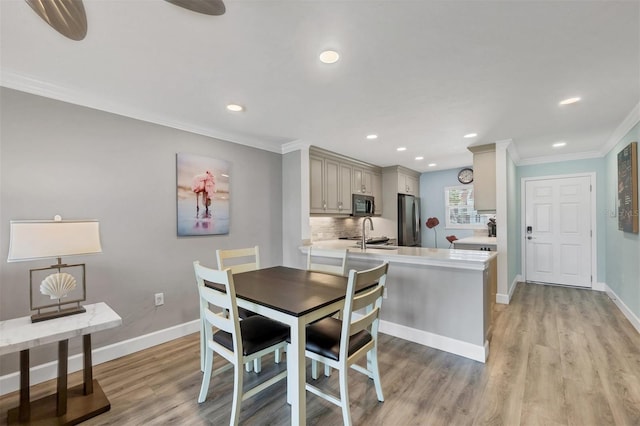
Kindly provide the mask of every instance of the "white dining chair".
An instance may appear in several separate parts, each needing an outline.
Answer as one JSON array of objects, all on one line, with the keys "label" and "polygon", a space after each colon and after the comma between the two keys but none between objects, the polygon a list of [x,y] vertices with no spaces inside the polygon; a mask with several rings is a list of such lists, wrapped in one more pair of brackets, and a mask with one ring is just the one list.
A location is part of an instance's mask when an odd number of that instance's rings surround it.
[{"label": "white dining chair", "polygon": [[332,249],[320,248],[309,246],[308,248],[307,261],[307,270],[326,273],[343,276],[347,274],[346,266],[347,256],[347,249]]},{"label": "white dining chair", "polygon": [[[243,390],[243,374],[242,365],[285,346],[289,333],[289,328],[281,323],[258,315],[239,321],[233,277],[230,268],[222,271],[206,268],[195,261],[194,267],[200,298],[200,310],[204,313],[206,350],[205,355],[205,368],[198,400],[199,404],[205,401],[208,393],[211,377],[234,367],[234,385],[230,424],[237,426],[242,402],[288,376],[286,370],[248,390]],[[229,362],[213,371],[213,357],[214,351]],[[224,291],[215,290],[204,285],[204,280],[224,287]],[[216,313],[211,308],[216,307],[221,310]]]},{"label": "white dining chair", "polygon": [[[326,273],[343,276],[347,275],[347,249],[331,249],[309,246],[307,256],[307,270]],[[311,360],[312,374],[312,378],[315,379],[319,378],[318,371],[319,363],[315,360]],[[325,376],[329,377],[331,374],[331,368],[325,364],[324,369]]]},{"label": "white dining chair", "polygon": [[[260,259],[259,246],[255,246],[250,248],[230,249],[224,250],[220,249],[216,250],[216,256],[218,264],[218,269],[222,270],[229,268],[233,274],[256,270],[260,269]],[[239,306],[238,310],[240,319],[245,319],[258,314]],[[256,358],[253,363],[253,368],[258,374],[261,370],[261,358]],[[275,354],[275,362],[279,363],[281,359],[281,351],[277,350]],[[246,371],[249,372],[252,370],[252,363],[246,364]]]},{"label": "white dining chair", "polygon": [[[339,371],[339,398],[307,383],[306,390],[342,408],[343,420],[344,425],[351,425],[348,386],[348,373],[350,367],[373,379],[378,401],[384,401],[377,359],[377,347],[380,310],[382,301],[388,268],[388,261],[379,266],[368,270],[360,271],[350,270],[342,320],[330,316],[308,326],[306,330],[306,357],[323,363]],[[367,360],[367,369],[354,363],[366,354]],[[356,294],[355,289],[371,283],[374,286]],[[364,316],[353,317],[353,312],[364,308],[365,312]]]}]

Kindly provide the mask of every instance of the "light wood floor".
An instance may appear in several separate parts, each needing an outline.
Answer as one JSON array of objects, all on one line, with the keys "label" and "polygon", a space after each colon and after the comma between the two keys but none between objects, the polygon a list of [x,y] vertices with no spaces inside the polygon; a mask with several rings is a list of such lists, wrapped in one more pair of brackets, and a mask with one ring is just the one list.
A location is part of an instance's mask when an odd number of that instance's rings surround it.
[{"label": "light wood floor", "polygon": [[[510,306],[497,306],[495,327],[488,364],[484,364],[381,334],[379,350],[385,403],[378,403],[372,381],[355,372],[350,373],[350,394],[353,423],[359,425],[640,425],[640,336],[604,293],[574,289],[519,283]],[[213,379],[207,401],[199,405],[196,401],[200,383],[198,336],[194,334],[96,367],[95,374],[112,403],[111,411],[88,421],[85,425],[225,425],[229,422],[232,384],[231,371]],[[244,403],[241,414],[241,423],[249,425],[289,425],[289,407],[286,403],[286,386],[284,381]],[[337,425],[341,423],[340,409],[309,393],[307,397],[308,423],[315,425]],[[0,398],[0,422],[6,422],[6,410],[17,405],[17,393]],[[34,387],[32,398],[54,392],[56,383],[52,381]],[[316,381],[323,387],[337,390],[337,374]],[[263,360],[263,378],[278,369],[270,357]],[[71,385],[81,382],[80,374],[74,373],[69,381]],[[255,373],[245,373],[245,383],[256,379]]]}]

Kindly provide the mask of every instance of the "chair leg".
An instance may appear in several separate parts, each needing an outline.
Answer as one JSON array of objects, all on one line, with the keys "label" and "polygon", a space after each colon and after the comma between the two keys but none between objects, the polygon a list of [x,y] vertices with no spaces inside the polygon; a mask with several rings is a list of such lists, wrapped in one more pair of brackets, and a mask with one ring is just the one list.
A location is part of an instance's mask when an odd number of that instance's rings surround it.
[{"label": "chair leg", "polygon": [[330,377],[331,375],[331,367],[327,364],[325,364],[324,369],[324,373],[326,377]]},{"label": "chair leg", "polygon": [[261,357],[260,357],[253,360],[254,367],[254,371],[257,373],[260,373],[261,371]]},{"label": "chair leg", "polygon": [[348,383],[347,379],[348,373],[348,369],[345,365],[339,372],[340,398],[342,407],[343,421],[344,426],[351,426],[351,421],[349,400]]},{"label": "chair leg", "polygon": [[370,351],[371,357],[371,370],[373,374],[373,378],[378,400],[383,403],[384,399],[381,382],[378,365],[377,354],[377,348],[375,347]]},{"label": "chair leg", "polygon": [[242,399],[243,383],[243,373],[241,364],[239,362],[234,365],[234,385],[230,425],[238,425],[239,421],[240,412]]},{"label": "chair leg", "polygon": [[313,381],[314,380],[318,379],[319,376],[318,371],[318,361],[314,359],[311,360],[312,374],[311,372]]},{"label": "chair leg", "polygon": [[213,360],[213,352],[210,348],[206,348],[205,352],[204,369],[204,373],[200,392],[198,398],[198,402],[201,403],[205,401],[207,396],[212,372]]}]

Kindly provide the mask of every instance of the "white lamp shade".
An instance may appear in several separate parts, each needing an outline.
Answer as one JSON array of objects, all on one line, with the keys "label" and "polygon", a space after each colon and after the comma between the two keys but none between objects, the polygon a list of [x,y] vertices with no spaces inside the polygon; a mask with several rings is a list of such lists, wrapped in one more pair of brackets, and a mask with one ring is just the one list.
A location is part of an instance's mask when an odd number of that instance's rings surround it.
[{"label": "white lamp shade", "polygon": [[21,261],[60,257],[64,256],[89,254],[102,252],[99,230],[99,222],[94,220],[66,221],[40,220],[36,221],[10,221],[10,240],[8,262]]}]

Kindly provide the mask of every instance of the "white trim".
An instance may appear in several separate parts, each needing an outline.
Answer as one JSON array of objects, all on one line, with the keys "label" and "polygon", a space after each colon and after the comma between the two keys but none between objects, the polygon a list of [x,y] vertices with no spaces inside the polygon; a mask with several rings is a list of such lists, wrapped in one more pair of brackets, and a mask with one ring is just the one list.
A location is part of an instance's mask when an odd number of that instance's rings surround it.
[{"label": "white trim", "polygon": [[513,296],[513,294],[517,285],[517,283],[523,281],[521,275],[516,275],[514,279],[510,285],[507,294],[504,294],[500,293],[496,294],[496,303],[503,304],[509,304]]},{"label": "white trim", "polygon": [[601,158],[604,156],[600,151],[587,151],[583,152],[564,154],[558,154],[551,156],[545,156],[535,157],[523,159],[516,163],[518,167],[519,166],[534,165],[568,161],[584,160],[586,159]]},{"label": "white trim", "polygon": [[[152,347],[199,331],[200,319],[192,321],[140,336],[92,350],[92,364],[96,365]],[[30,368],[30,384],[34,385],[57,377],[57,360]],[[9,393],[19,390],[19,372],[15,372],[0,377],[0,396]],[[68,357],[68,373],[79,371],[83,368],[83,357],[81,353]]]},{"label": "white trim", "polygon": [[[597,177],[595,172],[581,173],[521,178],[521,189],[520,193],[521,203],[521,211],[520,216],[521,222],[520,229],[524,230],[526,226],[525,217],[526,219],[526,197],[525,188],[528,181],[561,179],[564,178],[589,177],[591,188],[591,228],[592,232],[591,245],[591,277],[592,275],[591,287],[581,287],[584,288],[592,288],[597,278],[597,239],[598,239],[596,214],[597,208]],[[524,235],[521,234],[521,265],[522,281],[526,281],[526,245]]]},{"label": "white trim", "polygon": [[604,156],[608,154],[610,150],[614,148],[620,140],[622,140],[627,133],[640,121],[640,101],[630,112],[615,130],[601,149],[601,156]]},{"label": "white trim", "polygon": [[594,282],[591,289],[595,291],[607,292],[606,291],[607,287],[605,282],[596,282],[598,281]]},{"label": "white trim", "polygon": [[89,95],[85,92],[49,83],[12,71],[3,69],[0,75],[0,85],[9,88],[40,96],[119,115],[176,129],[206,136],[271,152],[282,154],[282,141],[269,141],[210,128],[201,127],[193,123],[178,121],[168,116],[159,115],[111,100]]},{"label": "white trim", "polygon": [[640,334],[640,318],[633,313],[626,305],[609,286],[605,284],[607,294],[633,326]]},{"label": "white trim", "polygon": [[477,361],[485,363],[489,353],[489,347],[488,342],[481,346],[429,332],[386,321],[380,319],[379,332],[386,334],[426,346],[451,353]]},{"label": "white trim", "polygon": [[291,152],[299,150],[308,149],[311,145],[310,143],[302,140],[296,140],[291,142],[285,143],[281,145],[281,152],[283,155]]}]

